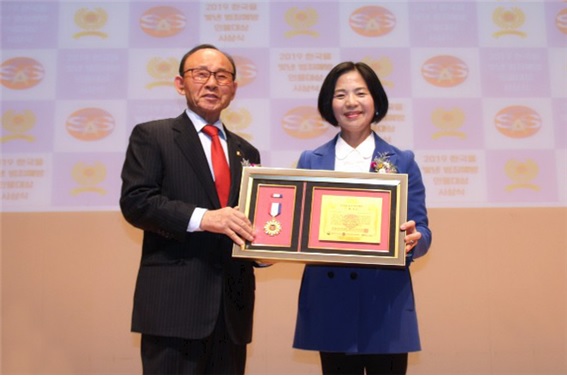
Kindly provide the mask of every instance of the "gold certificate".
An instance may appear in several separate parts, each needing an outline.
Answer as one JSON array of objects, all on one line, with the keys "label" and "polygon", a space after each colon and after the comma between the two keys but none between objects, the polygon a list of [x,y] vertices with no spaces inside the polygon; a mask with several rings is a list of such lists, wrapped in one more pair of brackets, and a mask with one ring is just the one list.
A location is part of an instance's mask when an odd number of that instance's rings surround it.
[{"label": "gold certificate", "polygon": [[381,242],[381,230],[382,198],[378,197],[366,197],[323,195],[321,199],[321,221],[319,227],[319,240],[324,241],[335,241],[365,243],[377,244]]}]

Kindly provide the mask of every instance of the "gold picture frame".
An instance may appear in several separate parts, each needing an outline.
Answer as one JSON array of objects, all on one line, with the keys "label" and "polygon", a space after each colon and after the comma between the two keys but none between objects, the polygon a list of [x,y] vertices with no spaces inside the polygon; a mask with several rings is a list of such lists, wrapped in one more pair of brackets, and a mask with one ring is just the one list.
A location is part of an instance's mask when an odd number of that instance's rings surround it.
[{"label": "gold picture frame", "polygon": [[252,222],[257,232],[255,240],[233,248],[233,257],[253,259],[257,261],[269,262],[286,261],[307,263],[405,266],[405,254],[404,233],[399,227],[407,219],[407,193],[408,179],[406,174],[355,173],[325,170],[288,169],[250,166],[243,168],[239,207]]}]

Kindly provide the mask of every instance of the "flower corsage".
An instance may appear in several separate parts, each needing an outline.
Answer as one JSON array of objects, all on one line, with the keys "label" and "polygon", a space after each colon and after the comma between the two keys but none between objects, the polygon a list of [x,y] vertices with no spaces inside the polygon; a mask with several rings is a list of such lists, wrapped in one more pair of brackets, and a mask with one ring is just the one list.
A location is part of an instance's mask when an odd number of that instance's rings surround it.
[{"label": "flower corsage", "polygon": [[258,164],[252,163],[247,159],[243,158],[241,162],[242,166],[245,167],[258,167],[262,165]]},{"label": "flower corsage", "polygon": [[388,153],[382,153],[373,159],[371,163],[371,170],[377,173],[398,173],[397,167],[387,158],[392,154]]}]

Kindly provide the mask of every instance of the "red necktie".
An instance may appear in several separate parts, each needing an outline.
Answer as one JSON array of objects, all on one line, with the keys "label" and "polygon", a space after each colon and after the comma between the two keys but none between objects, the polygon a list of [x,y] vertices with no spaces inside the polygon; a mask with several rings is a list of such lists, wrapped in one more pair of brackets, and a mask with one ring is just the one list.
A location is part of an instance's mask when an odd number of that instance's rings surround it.
[{"label": "red necktie", "polygon": [[217,192],[221,207],[227,206],[230,189],[230,171],[219,137],[219,131],[217,127],[210,125],[206,125],[203,129],[204,132],[211,137],[211,156]]}]

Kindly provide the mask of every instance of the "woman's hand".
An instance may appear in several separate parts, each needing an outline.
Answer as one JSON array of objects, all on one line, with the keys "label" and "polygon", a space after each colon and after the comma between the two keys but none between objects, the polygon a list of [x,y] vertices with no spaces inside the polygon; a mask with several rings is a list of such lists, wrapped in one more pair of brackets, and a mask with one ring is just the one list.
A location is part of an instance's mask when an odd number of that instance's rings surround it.
[{"label": "woman's hand", "polygon": [[400,230],[407,232],[405,238],[404,236],[405,248],[406,254],[417,245],[418,241],[420,240],[422,236],[420,232],[416,230],[415,221],[410,220],[400,225]]}]

